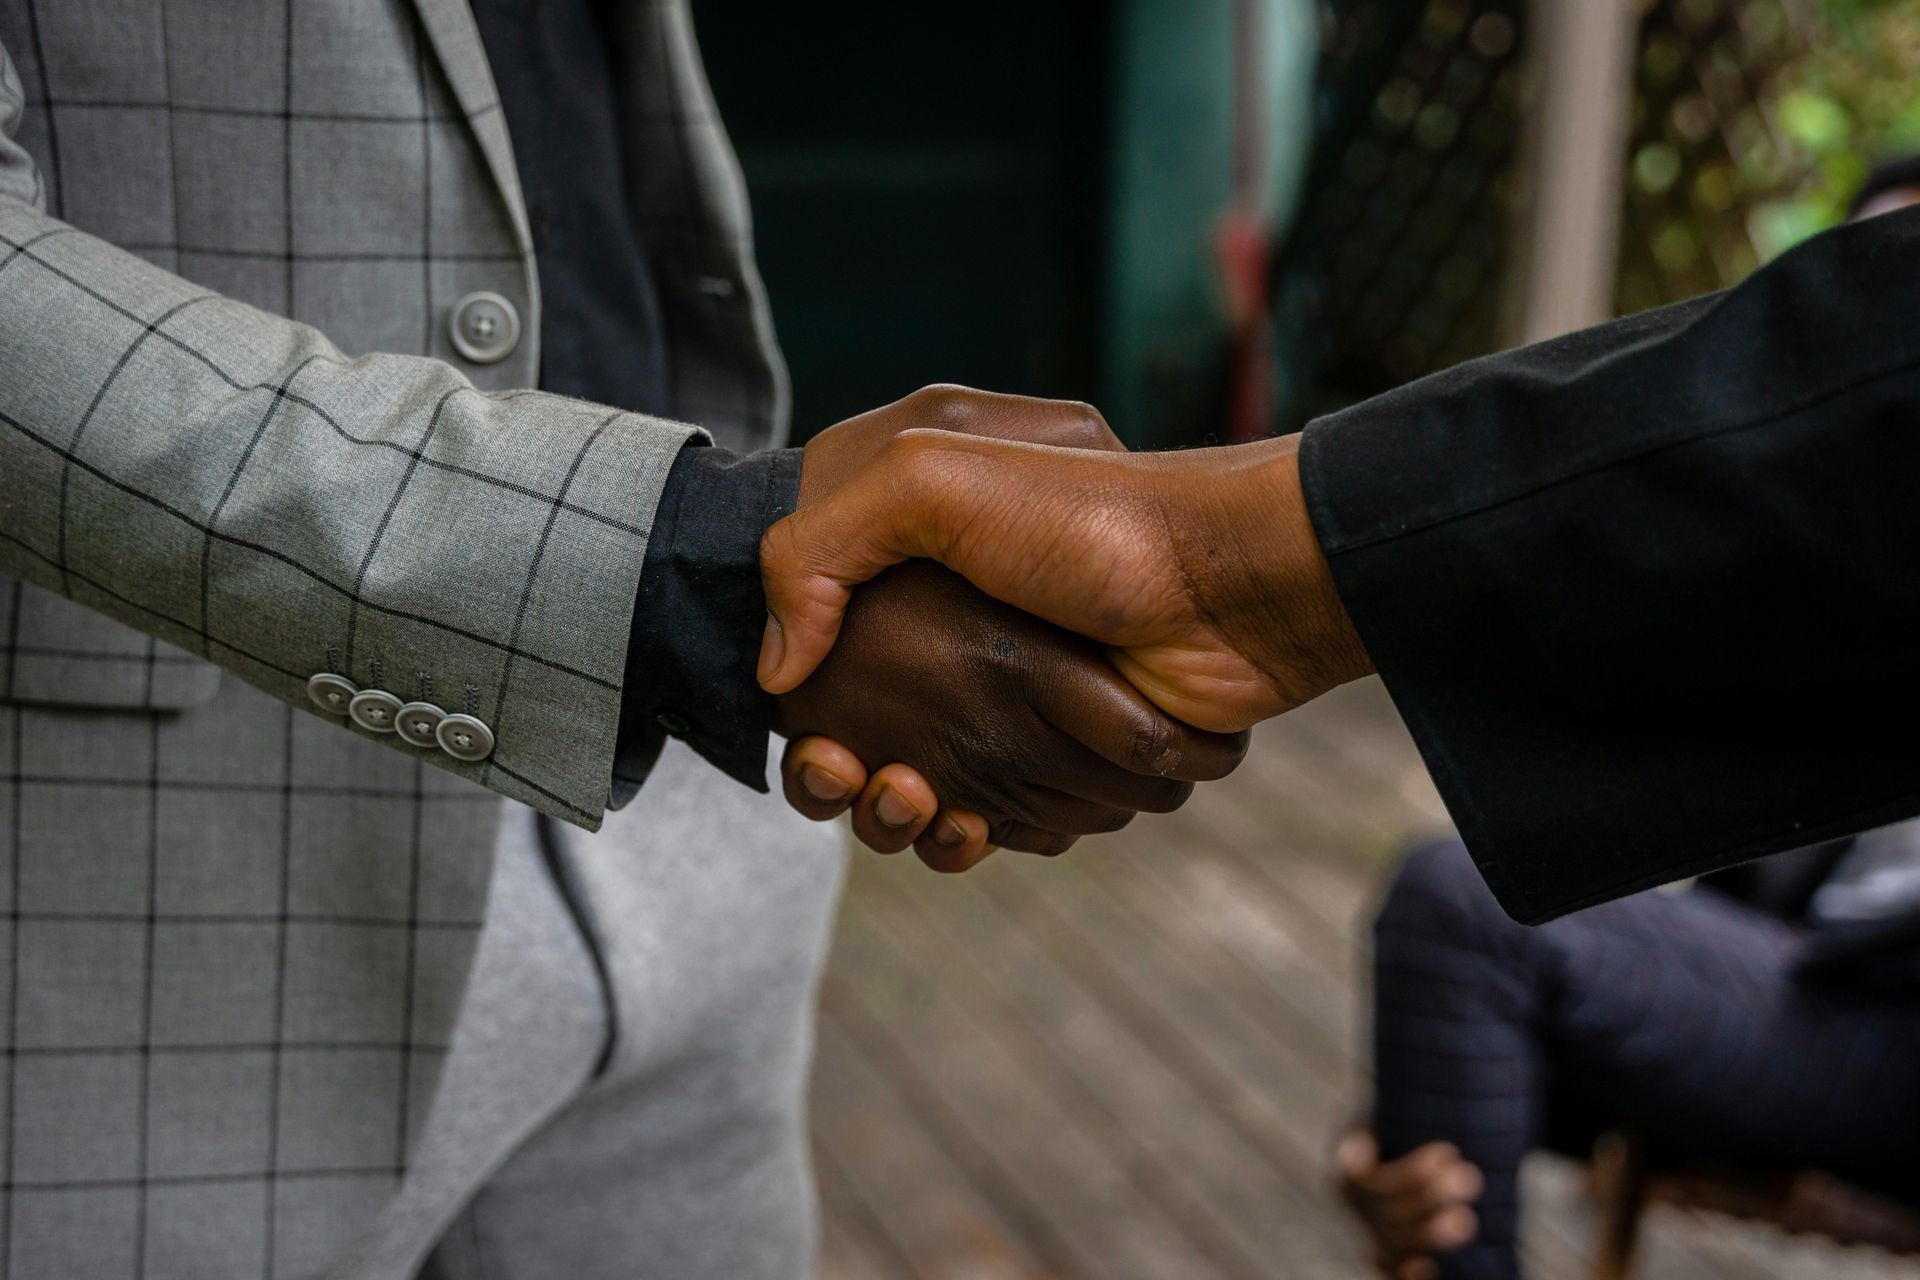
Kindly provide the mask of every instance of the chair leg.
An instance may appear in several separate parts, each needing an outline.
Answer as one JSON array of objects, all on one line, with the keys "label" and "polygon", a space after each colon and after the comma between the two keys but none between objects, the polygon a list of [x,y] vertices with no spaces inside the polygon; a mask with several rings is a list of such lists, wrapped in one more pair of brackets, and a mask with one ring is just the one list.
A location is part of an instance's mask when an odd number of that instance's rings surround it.
[{"label": "chair leg", "polygon": [[1643,1144],[1629,1134],[1615,1133],[1606,1135],[1596,1144],[1593,1163],[1595,1190],[1600,1214],[1591,1276],[1593,1280],[1627,1280],[1631,1274],[1639,1230],[1651,1186]]}]

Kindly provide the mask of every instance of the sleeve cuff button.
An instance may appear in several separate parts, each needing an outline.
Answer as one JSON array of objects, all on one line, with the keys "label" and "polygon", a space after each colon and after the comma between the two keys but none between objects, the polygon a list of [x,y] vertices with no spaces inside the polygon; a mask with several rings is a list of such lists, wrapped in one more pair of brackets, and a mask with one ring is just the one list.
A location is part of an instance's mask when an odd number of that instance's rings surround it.
[{"label": "sleeve cuff button", "polygon": [[351,701],[359,691],[355,685],[344,677],[330,673],[317,673],[310,678],[306,687],[309,698],[320,710],[330,715],[345,716],[349,713]]},{"label": "sleeve cuff button", "polygon": [[437,724],[435,735],[443,751],[455,759],[470,763],[485,760],[492,752],[494,745],[494,735],[485,723],[470,715],[456,713],[447,716]]},{"label": "sleeve cuff button", "polygon": [[430,703],[417,701],[408,703],[401,707],[396,718],[397,730],[401,738],[418,747],[434,747],[437,743],[437,728],[446,715],[443,709]]},{"label": "sleeve cuff button", "polygon": [[375,689],[363,691],[354,696],[349,704],[349,713],[352,720],[361,727],[371,732],[383,734],[395,732],[397,715],[403,705],[397,696],[388,691]]}]

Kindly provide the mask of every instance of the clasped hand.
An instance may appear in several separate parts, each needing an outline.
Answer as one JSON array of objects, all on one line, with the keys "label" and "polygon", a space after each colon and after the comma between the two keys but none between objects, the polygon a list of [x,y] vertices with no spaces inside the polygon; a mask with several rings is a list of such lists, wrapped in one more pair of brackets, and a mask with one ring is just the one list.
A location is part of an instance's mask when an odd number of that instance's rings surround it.
[{"label": "clasped hand", "polygon": [[1159,456],[1128,454],[1092,407],[936,386],[824,432],[806,449],[797,512],[768,531],[761,548],[770,617],[759,677],[776,699],[775,726],[791,740],[781,770],[788,801],[820,819],[851,809],[858,837],[883,853],[912,846],[936,870],[965,870],[995,846],[1058,854],[1080,835],[1117,829],[1138,812],[1177,809],[1197,782],[1225,776],[1244,755],[1247,727],[1371,669],[1333,588],[1300,499],[1294,440]]}]

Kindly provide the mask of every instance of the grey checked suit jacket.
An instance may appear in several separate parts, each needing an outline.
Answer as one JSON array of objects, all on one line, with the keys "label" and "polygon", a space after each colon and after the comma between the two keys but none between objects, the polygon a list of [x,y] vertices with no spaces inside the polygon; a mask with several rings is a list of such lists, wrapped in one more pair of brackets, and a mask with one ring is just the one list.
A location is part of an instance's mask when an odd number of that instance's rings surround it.
[{"label": "grey checked suit jacket", "polygon": [[[652,510],[676,449],[701,427],[742,449],[779,442],[785,385],[749,247],[745,195],[701,72],[682,0],[631,0],[623,14],[630,204],[660,276],[681,425],[537,393],[538,287],[508,136],[472,17],[462,0],[0,0],[0,571],[0,993],[8,1071],[0,1086],[0,1276],[312,1275],[382,1212],[428,1147],[443,1200],[468,1188],[526,1110],[454,1116],[449,1137],[429,1126],[475,959],[504,796],[581,827],[597,829],[621,768],[613,758],[625,646]],[[498,738],[491,758],[469,765],[318,713],[305,687],[322,670],[480,717]],[[526,319],[525,336],[502,363],[466,363],[447,336],[454,300],[481,289],[508,297]],[[399,1259],[421,1242],[385,1240],[367,1251]],[[529,1023],[558,1044],[578,1031]]]}]

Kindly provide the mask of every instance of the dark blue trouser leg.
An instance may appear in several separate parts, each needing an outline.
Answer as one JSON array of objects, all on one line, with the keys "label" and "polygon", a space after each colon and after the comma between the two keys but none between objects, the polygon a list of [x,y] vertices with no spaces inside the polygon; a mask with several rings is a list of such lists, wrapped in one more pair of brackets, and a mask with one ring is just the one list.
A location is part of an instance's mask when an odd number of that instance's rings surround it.
[{"label": "dark blue trouser leg", "polygon": [[1454,1142],[1487,1176],[1480,1239],[1441,1265],[1449,1279],[1514,1277],[1518,1164],[1546,1131],[1548,1101],[1576,1108],[1595,1124],[1631,1124],[1666,1154],[1790,1166],[1818,1166],[1872,1187],[1910,1183],[1920,1121],[1920,1009],[1799,986],[1791,975],[1801,936],[1794,928],[1709,893],[1643,894],[1532,929],[1513,924],[1493,901],[1463,848],[1449,841],[1418,849],[1408,858],[1375,926],[1376,1127],[1386,1159],[1438,1138]]},{"label": "dark blue trouser leg", "polygon": [[1542,1000],[1538,976],[1520,959],[1508,931],[1515,928],[1490,896],[1462,846],[1436,843],[1410,853],[1375,925],[1375,1124],[1383,1159],[1394,1159],[1431,1140],[1451,1140],[1486,1176],[1486,1188],[1477,1209],[1482,1227],[1474,1244],[1442,1262],[1447,1275],[1491,1279],[1516,1277],[1517,1177],[1522,1159],[1539,1134],[1547,1080],[1535,1029]]}]

